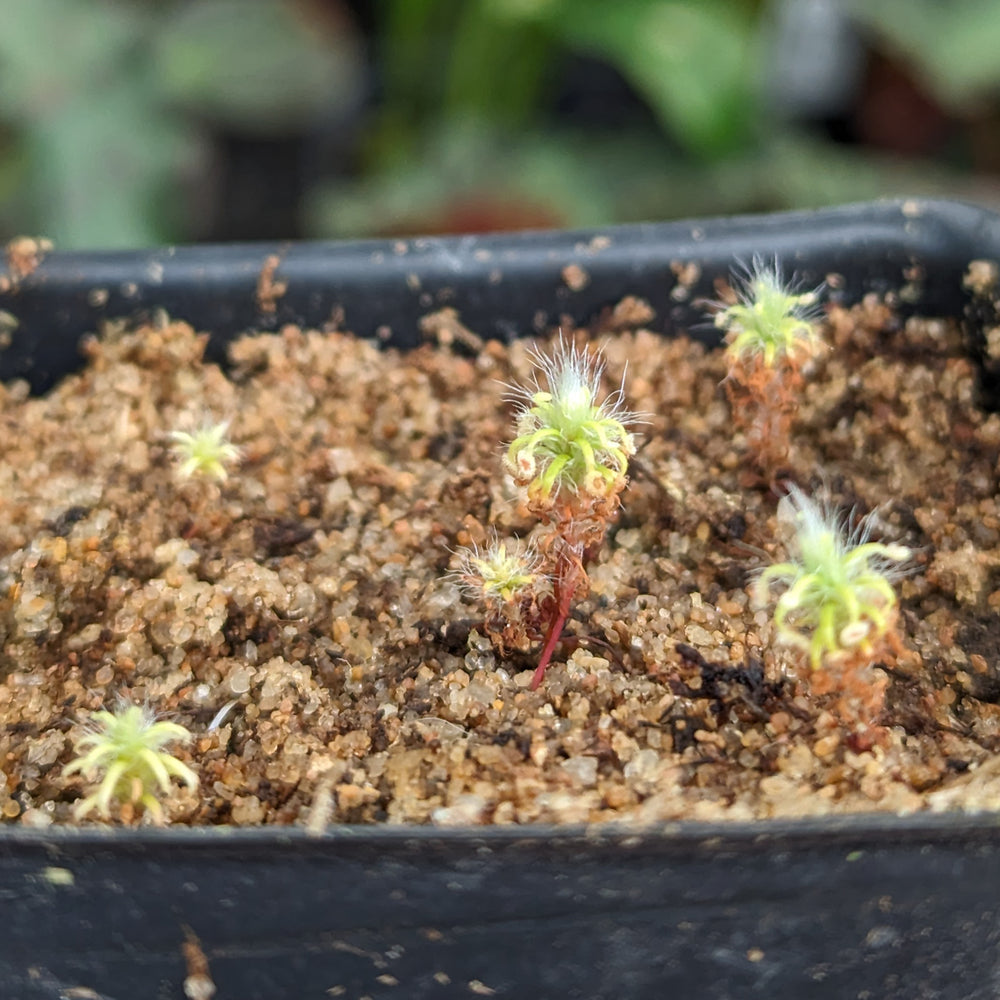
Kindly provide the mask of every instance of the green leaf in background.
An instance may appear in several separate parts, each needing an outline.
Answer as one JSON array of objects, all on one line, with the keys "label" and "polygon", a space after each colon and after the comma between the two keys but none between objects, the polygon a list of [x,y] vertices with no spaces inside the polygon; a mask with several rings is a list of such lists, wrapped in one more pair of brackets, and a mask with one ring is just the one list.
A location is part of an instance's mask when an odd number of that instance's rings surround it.
[{"label": "green leaf in background", "polygon": [[154,51],[155,66],[166,97],[179,106],[252,134],[276,135],[293,132],[316,119],[320,112],[356,99],[362,75],[361,51],[348,33],[323,32],[324,24],[306,19],[306,7],[278,0],[198,0],[167,10],[156,35]]},{"label": "green leaf in background", "polygon": [[977,100],[1000,93],[1000,4],[992,0],[851,0],[851,8],[857,22],[907,59],[921,73],[923,82],[941,102],[958,111],[966,109]]},{"label": "green leaf in background", "polygon": [[61,248],[123,248],[154,244],[172,235],[162,231],[153,213],[182,163],[190,160],[196,147],[192,136],[180,128],[161,102],[142,52],[152,23],[148,10],[112,0],[0,0],[0,116],[11,128],[10,149],[17,153],[18,186],[3,188],[3,224],[51,237]]},{"label": "green leaf in background", "polygon": [[156,114],[141,81],[133,80],[130,87],[109,86],[67,102],[40,121],[27,137],[32,160],[31,185],[41,233],[53,239],[59,248],[125,248],[152,245],[164,239],[155,213],[185,157],[193,155],[192,139],[162,114]]},{"label": "green leaf in background", "polygon": [[106,0],[0,0],[0,116],[10,121],[30,123],[58,110],[68,101],[115,76],[123,63],[134,53],[148,27],[148,20],[141,10]]},{"label": "green leaf in background", "polygon": [[501,8],[509,18],[517,15],[541,18],[571,48],[604,58],[627,77],[678,141],[692,152],[713,160],[745,146],[752,138],[760,120],[759,91],[760,56],[752,7],[742,0],[621,0],[611,3],[579,2],[575,0],[506,0]]}]

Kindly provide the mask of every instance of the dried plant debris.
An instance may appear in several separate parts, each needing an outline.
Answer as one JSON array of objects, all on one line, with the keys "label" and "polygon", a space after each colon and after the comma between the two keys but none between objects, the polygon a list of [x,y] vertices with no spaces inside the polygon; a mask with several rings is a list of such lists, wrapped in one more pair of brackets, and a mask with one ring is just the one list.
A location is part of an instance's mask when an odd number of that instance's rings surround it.
[{"label": "dried plant debris", "polygon": [[280,255],[273,254],[266,257],[258,277],[256,296],[258,306],[261,312],[266,315],[272,315],[276,313],[279,300],[287,291],[287,282],[276,279],[276,273],[282,262]]},{"label": "dried plant debris", "polygon": [[52,240],[42,237],[19,236],[14,238],[7,243],[5,250],[6,262],[9,276],[8,280],[16,286],[20,281],[33,273],[39,266],[47,253],[51,252],[53,248]]},{"label": "dried plant debris", "polygon": [[[867,541],[909,549],[909,573],[894,582],[893,632],[900,647],[869,665],[885,693],[873,702],[879,735],[846,724],[837,706],[844,692],[817,687],[809,653],[783,641],[773,619],[780,586],[756,604],[753,584],[767,567],[794,558],[782,534],[778,498],[758,475],[744,435],[733,434],[724,352],[643,332],[593,338],[565,329],[566,343],[603,354],[605,392],[624,385],[623,411],[644,414],[620,510],[587,556],[588,591],[576,596],[540,688],[530,689],[539,643],[491,642],[487,608],[465,579],[476,558],[499,560],[487,594],[503,605],[535,566],[498,579],[547,527],[525,507],[504,461],[517,411],[503,385],[531,385],[533,366],[554,344],[489,344],[476,355],[430,343],[405,356],[345,336],[288,329],[236,342],[229,375],[201,359],[206,340],[179,322],[112,332],[89,347],[87,369],[36,399],[17,381],[0,388],[3,457],[0,463],[0,750],[6,779],[0,791],[0,816],[10,823],[149,822],[149,809],[111,809],[74,819],[74,806],[95,789],[70,767],[82,723],[126,699],[192,734],[176,747],[198,787],[155,786],[164,821],[176,824],[302,824],[318,834],[329,823],[481,824],[739,819],[878,810],[898,812],[1000,808],[1000,667],[1000,503],[997,498],[1000,417],[977,408],[973,370],[955,326],[931,319],[900,322],[875,299],[821,319],[826,350],[799,396],[787,483],[867,522]],[[225,415],[241,461],[225,461],[223,476],[181,477],[170,437],[195,414]],[[108,800],[130,805],[134,789],[116,786]]]}]

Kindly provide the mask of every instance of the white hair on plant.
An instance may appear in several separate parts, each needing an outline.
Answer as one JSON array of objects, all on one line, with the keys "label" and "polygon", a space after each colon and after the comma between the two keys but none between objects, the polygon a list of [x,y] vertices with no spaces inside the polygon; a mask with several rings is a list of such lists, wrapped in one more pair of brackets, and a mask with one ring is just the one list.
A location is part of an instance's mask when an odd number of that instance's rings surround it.
[{"label": "white hair on plant", "polygon": [[494,530],[486,546],[481,547],[475,543],[457,550],[458,566],[451,576],[459,582],[466,593],[476,598],[506,603],[515,602],[523,595],[537,588],[543,577],[540,573],[541,557],[533,544],[522,545],[518,540],[501,539]]},{"label": "white hair on plant", "polygon": [[[581,350],[573,340],[567,340],[561,333],[552,353],[545,353],[536,347],[529,351],[533,366],[531,387],[513,386],[508,397],[520,404],[523,412],[530,409],[538,392],[550,395],[570,418],[581,420],[589,418],[599,395],[606,362],[602,352]],[[603,417],[613,417],[624,423],[634,422],[638,417],[626,409],[624,388],[625,376],[624,371],[621,384],[596,405]],[[544,377],[544,386],[538,376]]]}]

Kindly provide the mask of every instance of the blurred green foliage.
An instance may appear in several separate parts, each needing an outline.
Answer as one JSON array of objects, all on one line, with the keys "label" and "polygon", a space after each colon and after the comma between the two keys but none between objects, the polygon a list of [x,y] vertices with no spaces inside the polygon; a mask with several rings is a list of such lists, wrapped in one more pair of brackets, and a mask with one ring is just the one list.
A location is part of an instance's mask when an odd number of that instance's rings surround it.
[{"label": "blurred green foliage", "polygon": [[[910,162],[835,143],[780,116],[763,97],[769,62],[790,54],[774,51],[773,14],[780,0],[488,0],[386,0],[377,34],[385,60],[384,100],[369,133],[363,170],[356,183],[321,186],[310,208],[315,233],[342,235],[434,229],[444,231],[511,225],[590,225],[618,221],[814,206],[902,193],[966,193],[957,177],[938,166]],[[847,0],[862,29],[926,70],[926,82],[934,94],[957,105],[1000,92],[1000,62],[990,58],[1000,40],[1000,7],[988,0]],[[614,68],[650,110],[655,120],[575,124],[551,116],[552,85],[569,58],[590,57]],[[936,39],[944,39],[947,58],[936,53]],[[961,54],[966,45],[976,50],[970,60]]]},{"label": "blurred green foliage", "polygon": [[[370,5],[339,0],[0,0],[0,223],[7,232],[44,233],[63,247],[125,247],[192,238],[217,187],[219,135],[300,140],[311,156],[307,171],[292,163],[271,182],[291,189],[307,176],[310,190],[290,234],[336,235],[573,225],[818,205],[904,192],[970,194],[958,174],[835,143],[782,117],[765,98],[765,80],[775,59],[774,11],[790,0],[392,0]],[[1000,104],[1000,5],[991,0],[842,0],[865,39],[913,70],[921,85],[958,121]],[[630,101],[575,114],[558,105],[561,90],[588,89],[582,74],[595,67],[631,93]],[[342,130],[346,108],[360,107],[362,92],[372,98],[358,127],[360,149]],[[367,12],[370,52],[365,52],[352,11]]]},{"label": "blurred green foliage", "polygon": [[866,28],[892,51],[908,61],[919,74],[922,82],[942,104],[960,113],[980,102],[996,98],[1000,90],[1000,4],[992,0],[849,0],[852,14],[858,24]]},{"label": "blurred green foliage", "polygon": [[[508,210],[513,225],[596,224],[671,212],[678,204],[666,189],[672,174],[706,167],[753,148],[763,125],[757,81],[761,60],[757,3],[752,0],[618,0],[614,3],[572,0],[388,0],[377,34],[384,61],[384,95],[368,140],[366,167],[357,183],[321,188],[312,206],[314,231],[339,235],[421,228],[462,229],[472,225],[502,227]],[[571,56],[588,56],[614,67],[649,105],[659,129],[648,123],[552,124],[552,84]]]},{"label": "blurred green foliage", "polygon": [[433,114],[445,121],[471,115],[505,127],[537,124],[546,103],[546,91],[560,62],[569,52],[596,56],[618,69],[649,103],[662,122],[687,148],[711,156],[745,143],[757,119],[755,79],[760,65],[755,0],[618,0],[614,3],[573,0],[390,0],[384,5],[385,103],[383,113],[393,145]]},{"label": "blurred green foliage", "polygon": [[647,101],[665,129],[689,151],[713,160],[743,147],[753,139],[761,122],[757,83],[761,74],[761,47],[754,4],[741,0],[700,0],[699,4],[658,0],[621,0],[613,4],[576,4],[563,0],[540,5],[549,36],[575,51],[598,56],[617,68]]},{"label": "blurred green foliage", "polygon": [[291,4],[276,0],[145,0],[0,0],[0,220],[7,231],[41,232],[63,247],[124,247],[145,245],[184,237],[191,217],[185,182],[195,177],[205,161],[205,138],[210,127],[222,125],[269,134],[289,132],[314,119],[343,88],[352,69],[344,53],[316,34]]}]

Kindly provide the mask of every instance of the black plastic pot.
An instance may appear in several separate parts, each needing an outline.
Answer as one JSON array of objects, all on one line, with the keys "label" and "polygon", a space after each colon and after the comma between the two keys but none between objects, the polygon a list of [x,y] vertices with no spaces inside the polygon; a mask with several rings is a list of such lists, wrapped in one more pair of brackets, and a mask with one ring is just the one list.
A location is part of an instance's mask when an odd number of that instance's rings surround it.
[{"label": "black plastic pot", "polygon": [[[1000,816],[864,816],[838,820],[628,829],[496,828],[453,831],[337,827],[316,838],[299,829],[0,830],[0,889],[7,919],[0,940],[0,996],[14,998],[179,998],[186,973],[182,947],[189,932],[198,936],[221,1000],[305,1000],[344,997],[733,998],[984,998],[1000,995]],[[807,285],[826,281],[832,293],[852,302],[868,291],[896,294],[902,305],[935,315],[961,315],[968,304],[961,280],[972,258],[1000,258],[1000,218],[968,205],[913,200],[806,213],[616,228],[604,231],[370,243],[164,249],[142,254],[52,254],[0,302],[19,324],[0,362],[0,377],[26,376],[39,391],[79,364],[78,341],[102,320],[162,308],[216,334],[211,349],[219,357],[227,337],[252,326],[321,325],[342,314],[345,327],[404,347],[419,342],[418,318],[448,305],[477,333],[510,338],[569,316],[584,322],[629,293],[649,300],[665,333],[698,321],[706,336],[715,336],[694,300],[715,297],[714,280],[729,275],[734,261],[776,256]],[[274,313],[260,310],[255,291],[264,260],[274,253],[281,258],[276,277],[289,284]],[[701,277],[690,290],[680,289],[672,265],[698,264]],[[572,263],[587,272],[586,287],[573,292],[561,272]]]}]

